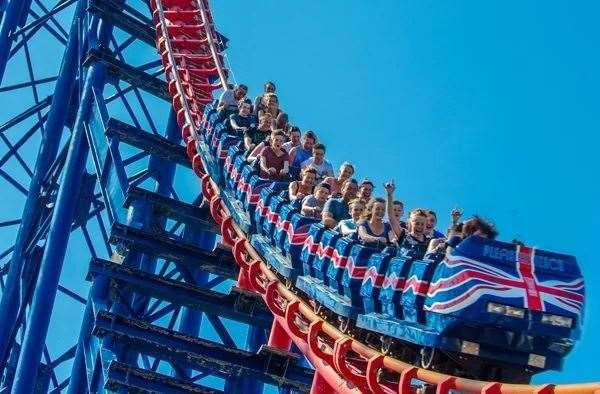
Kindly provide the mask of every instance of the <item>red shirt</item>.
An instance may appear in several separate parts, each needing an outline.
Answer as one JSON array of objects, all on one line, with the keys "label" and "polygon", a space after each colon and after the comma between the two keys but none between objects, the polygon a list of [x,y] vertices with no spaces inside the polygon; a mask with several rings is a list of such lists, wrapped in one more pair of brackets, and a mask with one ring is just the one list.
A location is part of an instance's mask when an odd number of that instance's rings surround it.
[{"label": "red shirt", "polygon": [[284,177],[279,173],[284,167],[284,163],[287,161],[289,165],[289,157],[288,153],[284,149],[280,150],[280,155],[278,156],[270,145],[262,150],[261,156],[265,157],[266,165],[267,168],[274,168],[278,171],[275,175],[271,175],[267,173],[261,168],[260,177],[272,179],[281,179]]}]

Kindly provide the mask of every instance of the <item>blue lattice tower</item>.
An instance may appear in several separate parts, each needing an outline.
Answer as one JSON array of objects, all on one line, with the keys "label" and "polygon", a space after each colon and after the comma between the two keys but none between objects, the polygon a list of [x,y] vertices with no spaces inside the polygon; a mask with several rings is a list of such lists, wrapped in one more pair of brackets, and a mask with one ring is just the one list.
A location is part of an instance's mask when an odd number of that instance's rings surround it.
[{"label": "blue lattice tower", "polygon": [[155,32],[145,0],[63,0],[53,3],[40,0],[11,0],[1,4],[0,49],[0,102],[7,103],[1,115],[0,138],[4,145],[0,160],[4,206],[0,208],[2,301],[0,305],[0,348],[1,392],[100,392],[104,391],[205,392],[222,391],[235,392],[260,392],[264,383],[277,384],[284,390],[308,390],[312,372],[300,366],[294,356],[265,348],[259,349],[272,318],[260,297],[232,286],[238,270],[228,249],[216,245],[218,230],[206,210],[183,146],[155,47]]}]

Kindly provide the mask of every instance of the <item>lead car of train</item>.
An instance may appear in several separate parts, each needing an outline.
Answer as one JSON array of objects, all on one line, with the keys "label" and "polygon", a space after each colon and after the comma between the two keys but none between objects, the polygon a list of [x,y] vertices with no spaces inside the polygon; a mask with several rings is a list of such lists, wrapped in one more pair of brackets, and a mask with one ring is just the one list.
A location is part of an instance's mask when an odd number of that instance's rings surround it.
[{"label": "lead car of train", "polygon": [[272,269],[309,301],[319,313],[342,330],[360,338],[387,354],[422,367],[467,377],[527,384],[533,374],[547,370],[560,370],[564,359],[580,336],[584,298],[584,282],[575,257],[472,236],[461,242],[450,256],[438,261],[410,258],[410,251],[388,248],[381,250],[367,247],[321,225],[317,220],[303,216],[286,198],[287,183],[260,178],[256,168],[247,162],[240,138],[230,133],[213,106],[207,105],[198,149],[204,156],[211,178],[219,184],[221,197],[237,223]]}]

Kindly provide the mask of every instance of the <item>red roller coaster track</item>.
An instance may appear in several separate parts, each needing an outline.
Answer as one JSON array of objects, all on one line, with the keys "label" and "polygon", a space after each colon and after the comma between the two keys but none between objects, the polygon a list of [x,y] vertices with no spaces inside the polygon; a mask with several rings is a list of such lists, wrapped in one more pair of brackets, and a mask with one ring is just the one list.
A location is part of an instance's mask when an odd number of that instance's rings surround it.
[{"label": "red roller coaster track", "polygon": [[[162,59],[173,104],[194,171],[200,177],[203,194],[208,199],[212,216],[220,226],[224,241],[233,247],[233,254],[240,268],[238,286],[257,292],[262,296],[275,318],[268,344],[288,350],[293,341],[316,369],[312,392],[370,393],[416,393],[413,378],[436,387],[436,393],[448,393],[452,390],[469,393],[498,393],[523,394],[544,393],[569,394],[600,393],[600,383],[573,385],[519,385],[471,380],[421,369],[384,355],[353,338],[342,333],[313,312],[313,308],[280,281],[250,244],[245,233],[233,222],[228,210],[221,200],[218,186],[205,171],[206,163],[202,153],[206,147],[195,131],[203,125],[203,107],[212,101],[212,92],[225,86],[227,82],[227,74],[218,45],[213,20],[206,0],[152,0],[152,6],[157,35],[157,47]],[[400,376],[394,381],[379,378],[379,376]],[[216,84],[209,82],[216,78],[220,81]],[[381,374],[382,369],[390,374]]]}]

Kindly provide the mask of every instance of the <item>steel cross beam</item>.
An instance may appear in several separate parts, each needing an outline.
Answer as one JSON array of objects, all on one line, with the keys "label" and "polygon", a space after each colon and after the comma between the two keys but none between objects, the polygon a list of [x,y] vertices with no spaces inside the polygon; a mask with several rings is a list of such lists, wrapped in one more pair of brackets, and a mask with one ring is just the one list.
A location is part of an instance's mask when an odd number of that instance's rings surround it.
[{"label": "steel cross beam", "polygon": [[[262,300],[240,289],[228,289],[238,270],[227,248],[214,248],[219,228],[210,218],[201,196],[178,197],[199,187],[181,142],[181,133],[172,110],[158,55],[132,63],[130,49],[137,40],[153,52],[155,31],[146,4],[141,2],[78,0],[72,22],[60,14],[75,1],[64,0],[49,8],[42,0],[33,0],[36,10],[18,0],[12,0],[5,11],[2,28],[11,28],[4,42],[0,33],[0,49],[5,52],[2,69],[25,52],[29,71],[25,82],[13,81],[14,75],[6,74],[7,86],[0,88],[0,95],[31,89],[37,98],[0,126],[1,138],[8,150],[0,161],[0,170],[6,179],[23,180],[3,165],[12,160],[30,180],[21,190],[26,193],[23,218],[0,218],[1,225],[20,227],[16,242],[2,254],[12,259],[0,269],[0,319],[0,368],[3,377],[0,392],[61,392],[67,388],[70,393],[140,390],[207,392],[261,392],[262,381],[304,391],[310,381],[310,371],[298,368],[298,376],[288,380],[272,368],[293,364],[295,355],[257,353],[273,320]],[[157,343],[155,339],[198,338],[208,335],[233,363],[223,371],[214,364],[202,367],[175,356],[164,362],[145,353],[146,345],[135,347],[93,328],[102,314],[150,325],[140,335],[140,343]],[[60,298],[86,305],[78,338],[59,352],[52,348],[52,320],[63,308]],[[70,25],[61,64],[51,78],[42,78],[35,59],[29,57],[29,42],[45,35],[54,46],[63,47],[52,35],[65,36],[61,25]],[[80,296],[86,291],[83,272],[79,282],[62,283],[68,268],[73,257],[69,251],[81,248],[89,252],[91,288],[87,300]],[[263,360],[263,370],[239,375],[236,365]],[[204,377],[221,376],[226,382],[218,389],[204,387]],[[25,153],[38,130],[42,138],[37,156]],[[239,328],[232,328],[222,318],[249,326],[250,332],[245,344]],[[7,26],[7,13],[13,13],[23,4],[19,20]],[[176,166],[193,179],[192,188],[185,177],[176,177]],[[59,370],[72,361],[70,376],[60,375]],[[160,117],[157,108],[169,109],[169,120]],[[145,337],[158,331],[167,336]],[[22,138],[11,142],[13,132]],[[48,86],[52,90],[36,96]]]},{"label": "steel cross beam", "polygon": [[221,344],[184,335],[176,335],[172,331],[155,326],[149,323],[104,312],[99,312],[96,316],[94,328],[94,333],[102,337],[110,335],[113,341],[126,343],[130,347],[134,347],[152,356],[186,364],[198,370],[211,370],[222,376],[236,375],[249,377],[267,383],[278,383],[281,387],[288,388],[303,392],[309,392],[313,372],[298,365],[299,356],[290,354],[286,352],[265,347],[260,352],[255,353],[229,348]]}]

